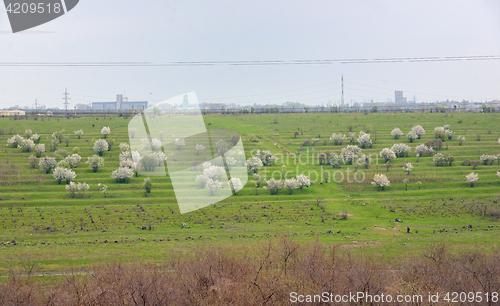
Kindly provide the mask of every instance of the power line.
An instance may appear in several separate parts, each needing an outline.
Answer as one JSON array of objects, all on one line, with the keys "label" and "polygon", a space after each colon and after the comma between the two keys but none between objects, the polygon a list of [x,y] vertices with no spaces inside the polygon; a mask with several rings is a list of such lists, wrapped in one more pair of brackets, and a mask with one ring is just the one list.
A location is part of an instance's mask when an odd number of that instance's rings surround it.
[{"label": "power line", "polygon": [[351,59],[324,59],[302,60],[247,60],[225,61],[184,61],[162,62],[137,62],[133,61],[117,62],[22,62],[0,62],[0,66],[6,67],[10,66],[21,67],[71,67],[75,66],[96,67],[141,67],[196,66],[218,66],[222,65],[237,66],[253,66],[258,65],[262,66],[273,65],[314,65],[337,64],[356,64],[379,63],[416,62],[444,62],[455,61],[500,60],[500,55],[477,55],[475,56],[462,56],[430,57],[410,57],[388,58],[379,58],[371,59],[367,58]]}]

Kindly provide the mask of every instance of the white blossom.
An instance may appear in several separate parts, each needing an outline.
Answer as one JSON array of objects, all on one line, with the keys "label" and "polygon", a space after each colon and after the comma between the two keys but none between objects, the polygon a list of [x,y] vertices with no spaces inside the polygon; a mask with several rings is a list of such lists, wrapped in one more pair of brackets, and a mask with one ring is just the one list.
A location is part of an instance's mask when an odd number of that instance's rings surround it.
[{"label": "white blossom", "polygon": [[395,152],[388,148],[384,148],[380,153],[380,157],[384,159],[387,162],[392,159],[396,158]]},{"label": "white blossom", "polygon": [[411,141],[409,142],[413,142],[415,140],[413,139],[418,139],[419,137],[415,132],[411,131],[407,134],[407,138]]},{"label": "white blossom", "polygon": [[259,158],[264,166],[271,166],[279,159],[275,156],[274,156],[272,152],[268,150],[262,150],[264,151],[257,150],[255,156]]},{"label": "white blossom", "polygon": [[475,186],[475,182],[478,180],[479,180],[478,174],[476,174],[472,172],[468,175],[466,175],[466,180],[469,184],[470,182],[470,186],[473,187]]},{"label": "white blossom", "polygon": [[33,140],[29,139],[23,139],[19,145],[18,143],[18,148],[22,149],[23,152],[30,152],[35,146],[35,144]]},{"label": "white blossom", "polygon": [[417,125],[412,128],[412,132],[413,132],[417,135],[420,140],[421,136],[425,135],[425,131],[423,127],[421,125]]},{"label": "white blossom", "polygon": [[64,160],[64,161],[68,163],[71,168],[73,168],[77,167],[79,162],[81,161],[81,157],[80,155],[76,153],[66,157]]},{"label": "white blossom", "polygon": [[127,167],[119,167],[118,169],[113,171],[111,175],[111,177],[117,180],[117,182],[122,183],[126,183],[134,174],[133,170]]},{"label": "white blossom", "polygon": [[82,129],[79,130],[75,131],[74,130],[74,134],[78,137],[79,140],[81,137],[84,133]]},{"label": "white blossom", "polygon": [[342,145],[342,142],[346,140],[347,138],[347,136],[343,134],[339,133],[339,134],[334,133],[330,138],[334,143],[336,145]]},{"label": "white blossom", "polygon": [[76,193],[79,196],[77,197],[82,198],[86,190],[87,191],[88,191],[90,187],[87,183],[77,183],[71,182],[65,187],[67,191],[68,190],[73,198],[74,198]]},{"label": "white blossom", "polygon": [[105,139],[111,132],[111,131],[109,127],[104,127],[101,129],[101,133],[104,137]]},{"label": "white blossom", "polygon": [[131,150],[130,149],[130,145],[127,143],[120,143],[119,147],[122,152],[127,151]]},{"label": "white blossom", "polygon": [[409,176],[413,168],[413,165],[410,163],[405,163],[403,166],[403,170],[408,173]]},{"label": "white blossom", "polygon": [[178,150],[180,150],[184,145],[185,147],[185,140],[183,139],[175,139],[174,143]]},{"label": "white blossom", "polygon": [[17,134],[11,137],[11,138],[7,140],[7,146],[13,146],[11,147],[16,148],[21,144],[24,139],[23,137]]},{"label": "white blossom", "polygon": [[49,174],[51,170],[55,168],[57,164],[57,162],[55,158],[51,157],[44,157],[39,160],[39,165],[41,169],[45,171],[45,173]]},{"label": "white blossom", "polygon": [[257,173],[259,170],[263,165],[262,161],[257,157],[252,157],[247,160],[247,165],[249,173]]},{"label": "white blossom", "polygon": [[385,174],[375,174],[374,176],[374,180],[371,184],[377,186],[383,190],[387,187],[390,186],[390,182]]},{"label": "white blossom", "polygon": [[31,138],[31,137],[33,133],[31,129],[27,129],[26,128],[25,133],[26,138]]},{"label": "white blossom", "polygon": [[288,189],[288,193],[291,194],[292,194],[293,190],[298,188],[298,183],[296,179],[294,178],[289,178],[291,179],[286,179],[284,183],[284,188]]},{"label": "white blossom", "polygon": [[218,180],[216,180],[208,179],[208,180],[205,185],[205,189],[207,189],[209,190],[211,195],[214,196],[218,190],[223,188],[223,183]]},{"label": "white blossom", "polygon": [[230,188],[234,190],[234,193],[236,193],[243,188],[243,185],[240,179],[238,178],[231,178],[228,182],[229,188]]},{"label": "white blossom", "polygon": [[54,170],[53,175],[54,179],[56,179],[60,185],[61,181],[62,180],[66,180],[66,183],[68,183],[72,180],[76,178],[76,173],[70,169],[63,167],[56,167]]},{"label": "white blossom", "polygon": [[40,139],[40,135],[36,134],[32,134],[34,135],[31,135],[31,139],[36,143],[38,143]]},{"label": "white blossom", "polygon": [[490,155],[484,154],[480,157],[481,162],[482,160],[485,165],[491,165],[494,161],[498,160],[498,157],[494,155]]},{"label": "white blossom", "polygon": [[228,167],[229,171],[232,167],[236,166],[237,162],[236,159],[230,156],[226,158],[226,163]]},{"label": "white blossom", "polygon": [[159,139],[155,138],[152,138],[151,143],[151,147],[152,151],[154,151],[161,148],[162,144],[162,143]]},{"label": "white blossom", "polygon": [[301,174],[296,177],[297,183],[300,189],[302,189],[304,187],[309,187],[311,184],[309,177],[303,174]]},{"label": "white blossom", "polygon": [[399,143],[401,144],[394,144],[391,148],[391,150],[395,153],[397,157],[404,157],[408,156],[408,153],[411,152],[411,147],[403,143]]},{"label": "white blossom", "polygon": [[93,150],[99,154],[101,157],[103,153],[103,152],[108,151],[109,147],[107,141],[103,139],[100,139],[96,140],[93,146]]},{"label": "white blossom", "polygon": [[418,145],[415,149],[415,151],[419,156],[423,156],[425,152],[426,153],[433,153],[434,151],[432,147],[429,147],[423,144],[420,144],[422,145]]},{"label": "white blossom", "polygon": [[346,147],[341,149],[341,153],[340,154],[345,162],[352,163],[354,163],[354,160],[358,158],[361,154],[362,150],[357,146],[353,145],[349,145]]},{"label": "white blossom", "polygon": [[197,152],[197,156],[201,151],[205,150],[205,146],[201,144],[197,144],[196,143],[195,148]]},{"label": "white blossom", "polygon": [[103,167],[104,165],[104,160],[103,158],[96,155],[95,155],[88,157],[88,161],[86,162],[89,167],[93,169],[93,172],[97,172],[98,168]]},{"label": "white blossom", "polygon": [[284,188],[283,187],[283,182],[282,184],[281,180],[277,180],[273,178],[272,178],[266,182],[266,186],[263,188],[269,190],[272,195],[274,195],[278,193],[280,189]]},{"label": "white blossom", "polygon": [[401,130],[400,128],[395,128],[391,131],[391,135],[396,139],[399,139],[399,137],[404,135],[404,134]]},{"label": "white blossom", "polygon": [[362,148],[371,147],[373,142],[372,141],[370,136],[371,135],[363,132],[360,132],[359,136],[357,139],[358,142],[361,147]]}]

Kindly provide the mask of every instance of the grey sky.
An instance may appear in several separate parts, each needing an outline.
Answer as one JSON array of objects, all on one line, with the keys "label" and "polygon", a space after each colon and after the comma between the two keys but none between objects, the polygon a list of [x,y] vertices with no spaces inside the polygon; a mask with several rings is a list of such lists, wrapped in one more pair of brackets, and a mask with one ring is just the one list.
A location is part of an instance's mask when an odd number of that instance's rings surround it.
[{"label": "grey sky", "polygon": [[[25,61],[79,61],[154,61],[158,62],[189,61],[327,59],[489,55],[500,55],[500,4],[497,0],[409,1],[181,1],[82,0],[71,12],[53,21],[22,33],[12,34],[5,10],[0,9],[0,62]],[[500,60],[417,63],[337,64],[328,65],[161,67],[0,67],[0,108],[16,104],[31,106],[36,97],[44,105],[62,107],[62,94],[66,86],[72,95],[72,103],[86,103],[94,101],[112,101],[118,92],[133,99],[157,102],[185,92],[196,91],[200,102],[249,103],[281,103],[289,101],[317,104],[340,99],[340,75],[344,73],[346,102],[354,101],[394,99],[394,90],[403,90],[408,98],[423,101],[472,99],[476,101],[500,98]]]}]

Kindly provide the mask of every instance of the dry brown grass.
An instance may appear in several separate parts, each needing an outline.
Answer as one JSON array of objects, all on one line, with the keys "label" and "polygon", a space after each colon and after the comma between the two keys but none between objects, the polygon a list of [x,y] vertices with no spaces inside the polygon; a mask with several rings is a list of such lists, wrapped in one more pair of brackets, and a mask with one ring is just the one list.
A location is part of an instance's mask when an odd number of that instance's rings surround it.
[{"label": "dry brown grass", "polygon": [[[189,255],[168,256],[161,265],[143,264],[122,264],[114,262],[95,267],[86,274],[69,275],[57,284],[46,288],[41,286],[38,279],[33,276],[33,263],[25,264],[23,274],[12,271],[9,281],[0,284],[0,305],[286,305],[290,304],[290,292],[294,291],[300,294],[320,294],[327,291],[336,294],[348,294],[352,292],[366,292],[370,294],[421,294],[425,296],[428,292],[500,292],[500,253],[450,255],[444,245],[432,245],[422,255],[395,262],[386,262],[369,257],[355,256],[348,251],[320,244],[300,246],[285,236],[259,249],[258,255],[241,254],[233,257],[223,248],[201,249]],[[475,305],[487,305],[487,303],[475,303]],[[412,305],[427,305],[425,299],[423,304]]]}]

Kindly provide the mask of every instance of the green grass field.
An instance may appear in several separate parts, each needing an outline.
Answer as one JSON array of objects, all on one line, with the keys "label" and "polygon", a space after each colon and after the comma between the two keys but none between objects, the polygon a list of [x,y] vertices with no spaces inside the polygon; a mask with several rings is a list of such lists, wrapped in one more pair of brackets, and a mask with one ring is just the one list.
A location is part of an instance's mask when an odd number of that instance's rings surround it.
[{"label": "green grass field", "polygon": [[[431,242],[447,242],[454,251],[470,250],[491,251],[498,245],[500,230],[498,223],[500,179],[496,174],[500,169],[496,161],[493,165],[461,166],[464,160],[478,160],[482,154],[500,154],[498,114],[465,113],[331,114],[206,115],[204,119],[208,129],[230,129],[241,133],[247,158],[253,149],[263,149],[287,157],[286,151],[301,158],[299,162],[284,157],[287,169],[295,175],[299,173],[329,173],[338,179],[342,174],[345,179],[341,182],[317,183],[289,195],[282,189],[278,195],[272,195],[261,187],[256,189],[251,177],[243,190],[219,203],[187,214],[180,214],[169,177],[151,177],[153,184],[152,193],[146,196],[142,185],[144,176],[134,177],[126,184],[118,184],[109,175],[118,167],[119,143],[128,141],[127,127],[129,119],[109,115],[49,118],[43,120],[13,120],[7,117],[0,117],[0,214],[0,274],[7,274],[9,267],[29,258],[38,260],[41,271],[57,271],[84,268],[94,263],[113,259],[126,262],[145,261],[160,261],[170,252],[187,253],[198,247],[221,245],[233,248],[235,253],[246,252],[276,236],[288,234],[297,242],[311,242],[318,239],[327,244],[338,244],[364,254],[372,254],[383,259],[397,258],[412,252],[419,252]],[[339,169],[317,164],[313,157],[323,152],[338,152],[349,143],[336,147],[328,137],[334,133],[372,129],[373,148],[363,149],[363,154],[378,154],[382,149],[404,141],[413,148],[434,138],[433,128],[448,124],[456,133],[452,140],[445,141],[441,153],[453,155],[455,160],[452,166],[435,167],[429,155],[417,159],[413,151],[409,157],[393,159],[388,170],[382,160],[368,168],[343,165]],[[71,198],[65,187],[40,169],[31,169],[28,160],[30,154],[6,146],[7,140],[15,134],[23,135],[26,128],[43,136],[40,141],[48,146],[53,132],[64,129],[69,139],[68,149],[64,141],[58,147],[70,150],[77,146],[83,160],[75,170],[77,177],[74,181],[90,183],[90,189],[83,199]],[[104,153],[105,166],[94,173],[84,162],[93,154],[92,147],[94,140],[101,138],[100,129],[109,125],[115,143],[111,151]],[[425,128],[427,134],[410,144],[406,135],[396,141],[389,133],[397,126],[406,134],[417,123]],[[375,173],[386,174],[392,185],[381,192],[371,183]],[[407,191],[402,181],[409,176],[401,169],[404,162],[411,162],[414,166]],[[464,177],[471,172],[479,173],[479,180],[474,188],[470,188]],[[266,171],[268,180],[273,174],[277,178],[282,165],[261,168]],[[363,183],[352,182],[352,176],[357,171],[365,176]],[[97,190],[97,183],[109,185],[107,197]],[[303,142],[314,138],[320,139],[315,146],[302,146]],[[73,131],[83,129],[85,135],[78,140]],[[466,137],[466,142],[460,147],[456,138],[460,135]],[[406,233],[406,226],[411,227],[411,234]],[[294,136],[298,128],[303,132]],[[351,182],[346,180],[349,171]],[[403,222],[394,222],[399,217]]]}]

